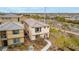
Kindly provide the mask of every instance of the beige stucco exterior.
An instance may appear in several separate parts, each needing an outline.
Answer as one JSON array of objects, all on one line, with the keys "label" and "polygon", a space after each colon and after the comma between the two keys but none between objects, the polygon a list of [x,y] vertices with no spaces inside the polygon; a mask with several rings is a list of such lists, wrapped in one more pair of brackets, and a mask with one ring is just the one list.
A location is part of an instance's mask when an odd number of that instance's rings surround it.
[{"label": "beige stucco exterior", "polygon": [[[19,38],[20,43],[24,43],[24,30],[22,29],[23,30],[19,30],[19,34],[15,34],[15,35],[11,32],[14,30],[7,30],[6,33],[7,38],[6,38],[8,45],[14,44],[13,40],[16,38]],[[3,40],[5,39],[0,38],[0,47],[3,46]]]},{"label": "beige stucco exterior", "polygon": [[13,35],[12,31],[7,31],[7,38],[13,38],[24,37],[24,31],[23,30],[19,30],[19,34]]},{"label": "beige stucco exterior", "polygon": [[[8,14],[10,15],[6,14],[4,15],[0,15],[0,25],[7,23],[17,23],[17,27],[19,22],[19,25],[20,23],[21,25],[24,19],[26,19],[26,17],[22,15],[12,14]],[[14,30],[5,30],[6,32],[7,39],[6,37],[7,41],[8,45],[9,45],[13,44],[13,40],[16,38],[19,38],[20,43],[24,43],[24,29],[19,29],[19,34],[15,34],[14,36],[13,31]],[[0,47],[3,46],[3,40],[6,40],[1,38],[0,39]],[[6,24],[6,26],[7,26],[7,25]],[[23,26],[24,25],[22,25],[22,26]],[[0,30],[0,32],[1,32],[1,31]]]},{"label": "beige stucco exterior", "polygon": [[21,18],[20,16],[20,20],[23,21],[27,19],[27,18],[24,14]]},{"label": "beige stucco exterior", "polygon": [[18,17],[10,17],[10,19],[6,19],[4,16],[4,19],[0,17],[0,21],[1,23],[8,22],[20,22],[20,20],[21,22],[20,17],[18,21]]},{"label": "beige stucco exterior", "polygon": [[5,15],[1,15],[0,16],[0,23],[9,22],[17,22],[22,23],[22,21],[26,20],[27,17],[23,15],[12,15],[14,16],[6,15],[7,16],[9,17],[5,17]]},{"label": "beige stucco exterior", "polygon": [[2,41],[0,39],[0,47],[2,47]]},{"label": "beige stucco exterior", "polygon": [[[25,32],[29,32],[29,36],[31,40],[36,40],[35,36],[38,35],[43,38],[45,38],[45,34],[47,34],[47,37],[49,37],[49,31],[50,27],[49,26],[45,26],[45,29],[43,25],[41,28],[41,32],[35,32],[35,27],[32,27],[26,24],[26,23],[24,24],[25,26]],[[38,28],[39,28],[39,27],[38,26]]]},{"label": "beige stucco exterior", "polygon": [[[21,23],[28,18],[24,15],[13,15],[16,17],[13,17],[9,15],[6,15],[9,17],[5,17],[5,15],[0,15],[0,23],[11,22],[17,22]],[[19,19],[19,20],[18,21],[18,19]]]},{"label": "beige stucco exterior", "polygon": [[45,27],[47,28],[41,27],[41,32],[35,32],[35,28],[31,28],[30,26],[29,30],[29,34],[31,39],[33,40],[37,39],[35,37],[36,35],[40,35],[40,37],[44,38],[45,34],[48,34],[47,38],[48,36],[49,38],[49,28]]},{"label": "beige stucco exterior", "polygon": [[[15,39],[8,39],[8,45],[10,45],[14,44],[13,41]],[[19,37],[20,43],[24,43],[24,38],[20,38]]]}]

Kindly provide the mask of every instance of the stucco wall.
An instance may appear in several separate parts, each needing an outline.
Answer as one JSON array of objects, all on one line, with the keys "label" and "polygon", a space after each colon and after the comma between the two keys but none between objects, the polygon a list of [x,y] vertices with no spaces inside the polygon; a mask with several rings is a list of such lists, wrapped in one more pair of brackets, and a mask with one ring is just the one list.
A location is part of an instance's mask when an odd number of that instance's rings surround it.
[{"label": "stucco wall", "polygon": [[20,42],[23,43],[24,43],[24,38],[20,38]]},{"label": "stucco wall", "polygon": [[31,39],[31,40],[35,40],[35,35],[40,35],[43,39],[44,37],[45,36],[43,35],[48,34],[48,38],[49,36],[49,29],[50,28],[46,27],[47,28],[41,27],[41,32],[35,32],[35,28],[29,27],[29,35]]},{"label": "stucco wall", "polygon": [[8,39],[8,45],[12,45],[13,43],[13,39]]},{"label": "stucco wall", "polygon": [[[13,40],[15,39],[8,39],[8,45],[14,44]],[[24,38],[20,38],[19,37],[20,43],[24,43]]]},{"label": "stucco wall", "polygon": [[0,47],[2,47],[2,41],[0,39]]},{"label": "stucco wall", "polygon": [[21,23],[21,22],[23,19],[19,17],[19,21],[18,22],[18,17],[13,17],[10,19],[4,19],[0,18],[0,22],[2,23],[7,22],[17,22]]},{"label": "stucco wall", "polygon": [[29,30],[30,34],[35,35],[40,34],[49,33],[49,28],[45,27],[47,28],[41,27],[41,32],[35,32],[35,28],[29,27]]},{"label": "stucco wall", "polygon": [[19,34],[13,34],[12,31],[7,31],[7,37],[8,39],[11,38],[23,37],[24,37],[24,31],[23,30],[19,30]]}]

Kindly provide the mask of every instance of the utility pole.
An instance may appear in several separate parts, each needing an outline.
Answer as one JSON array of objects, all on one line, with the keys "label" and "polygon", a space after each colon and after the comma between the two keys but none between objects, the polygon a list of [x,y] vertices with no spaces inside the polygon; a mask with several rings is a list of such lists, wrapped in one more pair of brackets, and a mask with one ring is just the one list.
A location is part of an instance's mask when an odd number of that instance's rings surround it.
[{"label": "utility pole", "polygon": [[45,13],[44,19],[44,23],[46,23],[46,15],[47,17],[46,11],[46,7],[44,7],[44,15]]}]

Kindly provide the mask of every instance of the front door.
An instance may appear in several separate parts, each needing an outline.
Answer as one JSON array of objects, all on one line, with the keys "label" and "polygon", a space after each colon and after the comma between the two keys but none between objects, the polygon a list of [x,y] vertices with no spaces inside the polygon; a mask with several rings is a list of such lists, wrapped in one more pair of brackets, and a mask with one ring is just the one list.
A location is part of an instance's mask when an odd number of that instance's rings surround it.
[{"label": "front door", "polygon": [[8,45],[7,40],[3,40],[3,46],[7,46]]}]

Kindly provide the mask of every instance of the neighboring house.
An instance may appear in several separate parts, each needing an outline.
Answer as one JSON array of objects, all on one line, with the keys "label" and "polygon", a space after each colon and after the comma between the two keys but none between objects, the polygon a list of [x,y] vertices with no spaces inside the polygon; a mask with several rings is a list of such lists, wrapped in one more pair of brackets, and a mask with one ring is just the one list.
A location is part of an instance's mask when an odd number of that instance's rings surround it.
[{"label": "neighboring house", "polygon": [[0,15],[0,24],[6,22],[21,22],[22,21],[22,17],[23,15],[10,14],[3,14],[5,15]]},{"label": "neighboring house", "polygon": [[24,21],[25,28],[25,32],[28,33],[31,40],[36,40],[38,37],[47,38],[49,37],[49,27],[50,29],[49,25],[39,21],[31,19],[27,19],[29,20]]},{"label": "neighboring house", "polygon": [[14,44],[23,43],[24,43],[24,26],[23,28],[22,24],[13,22],[9,23],[11,22],[7,22],[5,23],[0,25],[0,47],[2,47]]}]

